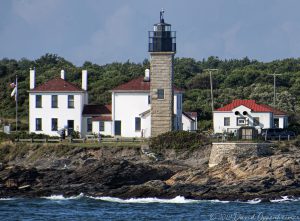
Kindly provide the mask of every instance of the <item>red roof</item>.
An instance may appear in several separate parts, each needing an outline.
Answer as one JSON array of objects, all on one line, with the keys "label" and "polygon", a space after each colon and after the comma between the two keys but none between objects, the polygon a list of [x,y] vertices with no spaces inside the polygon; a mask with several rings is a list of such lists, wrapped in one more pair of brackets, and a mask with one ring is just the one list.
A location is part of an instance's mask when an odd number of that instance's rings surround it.
[{"label": "red roof", "polygon": [[225,106],[218,109],[215,111],[231,111],[237,107],[238,107],[242,105],[250,109],[254,112],[272,112],[276,115],[286,115],[286,113],[269,106],[264,104],[257,104],[255,100],[233,100],[232,103],[225,105]]},{"label": "red roof", "polygon": [[196,118],[197,116],[197,112],[183,112],[186,114],[192,117]]},{"label": "red roof", "polygon": [[99,116],[98,117],[94,117],[93,116],[92,121],[112,121],[112,117],[110,116]]},{"label": "red roof", "polygon": [[72,92],[82,92],[83,90],[78,86],[72,83],[68,82],[63,79],[59,78],[55,78],[53,79],[48,81],[30,90],[30,91],[35,92],[67,92],[65,91]]},{"label": "red roof", "polygon": [[102,114],[110,115],[111,113],[111,105],[106,105],[92,104],[88,104],[90,105],[85,105],[83,111],[82,115],[104,115]]},{"label": "red roof", "polygon": [[[142,76],[137,78],[136,78],[126,83],[120,85],[111,90],[112,91],[150,91],[150,81],[144,81],[144,77]],[[183,92],[183,89],[181,89],[177,87],[174,84],[174,90],[177,92]]]},{"label": "red roof", "polygon": [[269,108],[270,111],[273,112],[274,115],[286,115],[287,113],[272,107],[264,104],[259,104],[262,106],[266,106],[264,107]]},{"label": "red roof", "polygon": [[193,121],[195,121],[195,119],[197,116],[197,112],[182,112],[182,114],[188,118]]}]

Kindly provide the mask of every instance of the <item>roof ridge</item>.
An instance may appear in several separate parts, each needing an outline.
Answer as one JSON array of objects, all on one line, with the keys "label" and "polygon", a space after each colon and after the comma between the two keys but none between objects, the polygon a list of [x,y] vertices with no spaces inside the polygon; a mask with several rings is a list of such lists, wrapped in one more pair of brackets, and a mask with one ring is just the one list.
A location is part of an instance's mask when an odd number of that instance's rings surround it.
[{"label": "roof ridge", "polygon": [[[150,91],[150,81],[144,81],[144,76],[140,76],[135,78],[134,78],[130,80],[129,81],[119,85],[110,90],[111,91]],[[175,91],[184,91],[184,90],[178,87],[173,83],[173,87]]]},{"label": "roof ridge", "polygon": [[67,81],[64,79],[57,77],[55,77],[39,85],[32,89],[30,90],[33,91],[83,91],[83,89],[75,83]]}]

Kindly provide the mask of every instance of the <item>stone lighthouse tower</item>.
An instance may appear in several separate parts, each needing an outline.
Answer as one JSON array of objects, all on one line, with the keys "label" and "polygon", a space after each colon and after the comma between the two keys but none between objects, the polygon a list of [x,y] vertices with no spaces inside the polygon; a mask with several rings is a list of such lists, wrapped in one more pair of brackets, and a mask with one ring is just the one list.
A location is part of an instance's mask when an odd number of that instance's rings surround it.
[{"label": "stone lighthouse tower", "polygon": [[160,13],[160,22],[154,25],[153,31],[149,31],[149,43],[150,63],[150,78],[151,114],[151,136],[154,137],[158,135],[173,130],[173,114],[174,92],[173,86],[174,70],[174,56],[176,52],[176,32],[171,30],[171,25],[164,22],[164,13],[163,9]]}]

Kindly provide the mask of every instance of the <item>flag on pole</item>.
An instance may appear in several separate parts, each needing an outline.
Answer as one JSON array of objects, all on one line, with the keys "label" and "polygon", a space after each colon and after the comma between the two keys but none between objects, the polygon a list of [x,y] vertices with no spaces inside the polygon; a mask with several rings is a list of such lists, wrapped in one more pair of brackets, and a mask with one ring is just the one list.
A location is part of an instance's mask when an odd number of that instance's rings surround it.
[{"label": "flag on pole", "polygon": [[17,84],[16,83],[12,83],[11,82],[10,87],[14,89],[13,90],[11,93],[11,97],[13,97],[14,95],[16,101],[17,88]]}]

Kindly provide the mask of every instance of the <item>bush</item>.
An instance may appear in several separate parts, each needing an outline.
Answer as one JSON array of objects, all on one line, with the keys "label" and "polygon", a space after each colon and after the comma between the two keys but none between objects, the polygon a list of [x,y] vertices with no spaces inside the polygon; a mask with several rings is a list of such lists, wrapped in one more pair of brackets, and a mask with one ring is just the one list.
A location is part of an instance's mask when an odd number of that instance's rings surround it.
[{"label": "bush", "polygon": [[296,139],[293,140],[292,143],[294,146],[299,147],[300,147],[300,136],[299,134],[296,138]]},{"label": "bush", "polygon": [[183,150],[188,149],[192,150],[200,147],[203,146],[210,144],[210,142],[208,138],[202,134],[184,131],[171,131],[173,132],[168,132],[152,138],[150,140],[150,146],[152,149],[160,151],[160,150],[167,149]]},{"label": "bush", "polygon": [[6,141],[10,140],[13,141],[19,138],[20,139],[31,139],[29,138],[36,139],[54,138],[60,138],[57,136],[51,136],[43,134],[30,133],[30,134],[24,131],[22,131],[18,132],[9,134],[6,134],[2,132],[0,132],[0,142],[2,141]]}]

